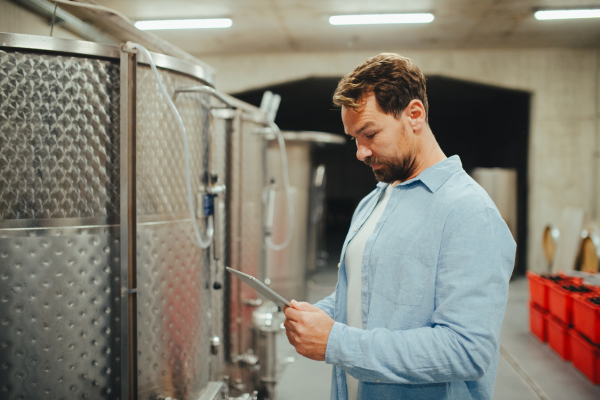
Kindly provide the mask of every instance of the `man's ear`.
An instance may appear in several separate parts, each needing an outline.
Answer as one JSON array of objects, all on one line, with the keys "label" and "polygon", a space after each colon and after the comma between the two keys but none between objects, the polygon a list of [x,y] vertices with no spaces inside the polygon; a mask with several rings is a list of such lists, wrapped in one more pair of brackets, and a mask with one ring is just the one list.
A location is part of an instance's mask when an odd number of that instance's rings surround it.
[{"label": "man's ear", "polygon": [[419,133],[423,128],[426,123],[426,114],[424,106],[422,102],[417,99],[413,99],[406,108],[405,111],[409,123],[414,133]]}]

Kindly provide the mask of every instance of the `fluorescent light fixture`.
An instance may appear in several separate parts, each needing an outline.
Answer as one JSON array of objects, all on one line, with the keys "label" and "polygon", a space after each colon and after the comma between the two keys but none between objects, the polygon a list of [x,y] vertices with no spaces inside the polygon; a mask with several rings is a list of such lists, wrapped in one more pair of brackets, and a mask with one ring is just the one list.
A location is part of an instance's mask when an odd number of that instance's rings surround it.
[{"label": "fluorescent light fixture", "polygon": [[430,13],[405,13],[403,14],[374,14],[352,15],[342,15],[332,16],[328,19],[331,25],[349,25],[372,24],[390,24],[413,23],[428,23],[434,20],[434,15]]},{"label": "fluorescent light fixture", "polygon": [[212,28],[229,28],[232,24],[232,20],[228,18],[218,18],[214,19],[191,19],[169,20],[159,20],[139,21],[135,23],[135,27],[141,30],[157,30],[180,29],[189,29]]},{"label": "fluorescent light fixture", "polygon": [[567,19],[597,18],[600,18],[600,9],[572,9],[568,10],[549,10],[537,11],[534,15],[537,20],[544,20]]}]

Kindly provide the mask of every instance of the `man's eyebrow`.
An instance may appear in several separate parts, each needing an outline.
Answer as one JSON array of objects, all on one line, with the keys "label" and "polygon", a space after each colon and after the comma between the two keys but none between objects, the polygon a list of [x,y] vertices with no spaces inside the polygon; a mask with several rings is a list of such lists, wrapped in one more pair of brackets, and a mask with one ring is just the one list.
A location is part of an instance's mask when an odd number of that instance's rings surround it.
[{"label": "man's eyebrow", "polygon": [[356,132],[356,136],[357,135],[361,134],[364,130],[376,124],[372,121],[370,121],[366,123]]}]

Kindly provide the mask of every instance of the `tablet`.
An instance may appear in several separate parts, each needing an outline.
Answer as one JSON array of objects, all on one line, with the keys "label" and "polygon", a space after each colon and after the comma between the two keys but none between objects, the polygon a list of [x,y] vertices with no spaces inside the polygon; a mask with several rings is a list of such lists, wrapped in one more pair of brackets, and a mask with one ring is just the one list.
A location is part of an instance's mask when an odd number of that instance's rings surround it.
[{"label": "tablet", "polygon": [[282,307],[285,306],[291,306],[290,302],[280,295],[271,289],[262,282],[252,276],[249,275],[236,270],[229,267],[226,267],[227,270],[257,291],[259,293],[277,305]]}]

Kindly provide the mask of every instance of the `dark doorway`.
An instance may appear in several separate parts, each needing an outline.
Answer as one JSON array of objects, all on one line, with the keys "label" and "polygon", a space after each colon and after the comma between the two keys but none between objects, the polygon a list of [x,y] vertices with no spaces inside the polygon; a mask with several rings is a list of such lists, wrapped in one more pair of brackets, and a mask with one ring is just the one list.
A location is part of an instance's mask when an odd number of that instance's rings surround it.
[{"label": "dark doorway", "polygon": [[[518,221],[517,226],[518,248],[515,274],[522,275],[525,271],[527,236],[527,173],[530,97],[528,92],[507,89],[437,76],[428,76],[427,81],[427,90],[430,107],[429,124],[442,149],[448,156],[458,154],[467,172],[476,167],[494,168],[513,168],[517,170]],[[370,169],[355,158],[355,143],[350,141],[343,146],[326,147],[317,151],[317,161],[327,166],[327,248],[332,266],[336,264],[354,210],[360,200],[374,188],[376,182]],[[251,104],[259,105],[265,89],[278,94],[283,98],[275,121],[282,130],[310,130],[344,134],[339,111],[332,106],[331,97],[340,78],[308,78],[236,94],[234,96]]]}]

